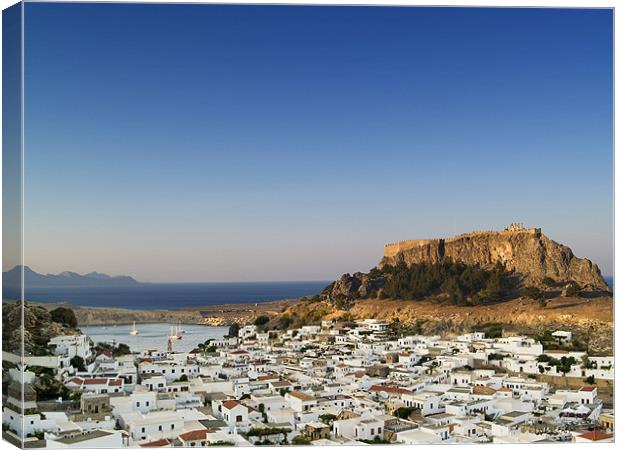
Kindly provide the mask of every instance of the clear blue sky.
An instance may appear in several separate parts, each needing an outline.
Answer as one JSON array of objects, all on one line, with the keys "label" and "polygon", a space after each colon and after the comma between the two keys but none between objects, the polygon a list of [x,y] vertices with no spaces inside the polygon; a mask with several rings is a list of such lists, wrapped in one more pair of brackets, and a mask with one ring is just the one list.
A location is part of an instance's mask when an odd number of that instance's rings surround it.
[{"label": "clear blue sky", "polygon": [[369,269],[380,259],[384,243],[404,239],[447,236],[476,229],[500,229],[514,221],[542,227],[544,233],[600,265],[604,274],[612,273],[612,10],[493,9],[71,4],[26,4],[25,122],[26,148],[25,263],[40,272],[92,271],[129,274],[146,281],[303,280],[336,278],[341,273]]}]

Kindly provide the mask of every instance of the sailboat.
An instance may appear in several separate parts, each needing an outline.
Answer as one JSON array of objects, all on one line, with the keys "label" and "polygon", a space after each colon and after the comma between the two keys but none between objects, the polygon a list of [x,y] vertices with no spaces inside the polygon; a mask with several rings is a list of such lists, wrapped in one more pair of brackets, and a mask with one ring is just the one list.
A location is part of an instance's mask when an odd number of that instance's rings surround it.
[{"label": "sailboat", "polygon": [[172,325],[171,329],[170,334],[168,337],[169,340],[175,340],[179,339],[179,335],[178,334],[174,332],[174,328]]},{"label": "sailboat", "polygon": [[137,322],[133,321],[133,325],[132,329],[129,334],[133,336],[137,335],[139,333],[136,327],[136,323]]},{"label": "sailboat", "polygon": [[182,329],[181,328],[180,319],[178,322],[177,331],[177,335],[180,335],[185,333],[186,331]]},{"label": "sailboat", "polygon": [[182,339],[182,332],[185,332],[180,329],[180,325],[177,325],[175,334],[177,338],[178,339]]}]

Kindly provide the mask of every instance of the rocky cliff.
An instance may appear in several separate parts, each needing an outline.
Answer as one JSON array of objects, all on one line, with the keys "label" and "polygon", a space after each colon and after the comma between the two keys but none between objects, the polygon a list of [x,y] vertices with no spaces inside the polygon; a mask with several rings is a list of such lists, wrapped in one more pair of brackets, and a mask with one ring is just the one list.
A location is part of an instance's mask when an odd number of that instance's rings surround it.
[{"label": "rocky cliff", "polygon": [[22,304],[16,301],[2,301],[2,345],[3,351],[19,354],[23,351],[27,354],[42,355],[41,350],[45,348],[51,338],[61,335],[80,333],[76,328],[54,321],[49,310],[43,306],[26,302]]},{"label": "rocky cliff", "polygon": [[592,290],[609,291],[598,267],[589,260],[576,257],[569,247],[558,243],[545,236],[539,228],[526,229],[519,225],[512,225],[502,231],[473,232],[450,238],[418,241],[406,241],[386,245],[384,255],[379,266],[392,265],[401,260],[408,265],[419,263],[436,263],[448,258],[452,260],[483,267],[491,267],[500,263],[521,277],[526,284],[539,285],[546,278],[550,278],[559,283],[575,281],[583,288]]}]

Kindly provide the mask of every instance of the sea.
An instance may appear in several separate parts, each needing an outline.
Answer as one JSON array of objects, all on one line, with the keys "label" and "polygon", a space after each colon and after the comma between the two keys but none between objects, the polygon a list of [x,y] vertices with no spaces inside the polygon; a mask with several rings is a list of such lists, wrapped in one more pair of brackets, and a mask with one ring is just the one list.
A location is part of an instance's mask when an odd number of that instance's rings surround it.
[{"label": "sea", "polygon": [[[177,324],[154,323],[137,324],[138,336],[129,335],[132,325],[85,326],[80,327],[81,331],[92,339],[95,344],[101,342],[117,345],[121,343],[127,344],[133,352],[141,352],[145,350],[154,349],[161,351],[167,349],[167,338],[171,333],[171,329],[176,330]],[[228,327],[214,327],[201,325],[181,324],[180,328],[185,331],[181,335],[181,339],[172,341],[173,351],[186,352],[196,348],[198,344],[212,338],[220,338],[227,334]]]},{"label": "sea", "polygon": [[[181,309],[212,305],[254,303],[277,300],[292,299],[319,294],[331,281],[302,281],[300,282],[279,282],[195,283],[144,283],[132,286],[64,287],[27,287],[25,294],[27,300],[41,302],[62,302],[81,306],[104,307],[115,307],[140,310],[169,309]],[[18,294],[4,288],[3,299],[18,299]]]}]

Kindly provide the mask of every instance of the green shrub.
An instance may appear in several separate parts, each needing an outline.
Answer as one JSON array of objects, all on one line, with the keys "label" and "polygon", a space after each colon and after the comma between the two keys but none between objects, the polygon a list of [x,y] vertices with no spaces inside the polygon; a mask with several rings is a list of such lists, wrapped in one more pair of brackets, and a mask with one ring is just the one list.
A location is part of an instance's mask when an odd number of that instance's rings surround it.
[{"label": "green shrub", "polygon": [[59,307],[50,311],[52,321],[59,323],[72,328],[76,328],[78,323],[74,312],[72,309],[64,307]]},{"label": "green shrub", "polygon": [[407,265],[402,259],[394,265],[386,265],[380,269],[381,273],[387,280],[381,292],[380,297],[396,298],[413,300],[435,295],[444,294],[448,296],[453,304],[464,306],[482,303],[491,300],[495,300],[504,295],[512,285],[511,274],[501,264],[489,270],[477,266],[467,265],[461,262],[454,262],[449,259],[438,263],[423,263]]},{"label": "green shrub", "polygon": [[86,368],[85,363],[83,358],[77,355],[70,359],[70,362],[71,366],[77,369],[77,371],[82,372],[86,371]]},{"label": "green shrub", "polygon": [[253,325],[260,326],[264,325],[268,323],[270,319],[269,316],[263,315],[261,315],[256,318]]}]

